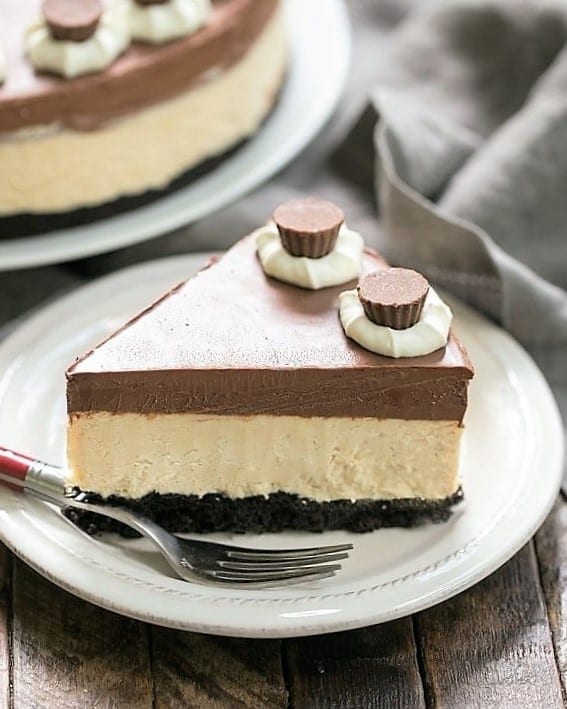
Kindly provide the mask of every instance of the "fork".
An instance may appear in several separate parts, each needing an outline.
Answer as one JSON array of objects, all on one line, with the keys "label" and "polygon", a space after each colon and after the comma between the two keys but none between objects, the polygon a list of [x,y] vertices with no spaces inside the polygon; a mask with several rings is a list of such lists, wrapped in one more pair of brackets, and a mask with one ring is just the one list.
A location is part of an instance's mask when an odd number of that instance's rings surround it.
[{"label": "fork", "polygon": [[186,581],[237,585],[246,588],[264,588],[288,585],[333,577],[341,568],[340,564],[334,563],[348,558],[348,552],[353,548],[351,544],[281,549],[260,549],[236,546],[201,540],[189,540],[168,532],[153,521],[130,509],[88,502],[88,496],[78,488],[65,483],[65,472],[62,468],[33,459],[0,446],[0,482],[12,489],[20,490],[59,508],[72,507],[112,518],[134,529],[152,542],[156,546],[178,577]]}]

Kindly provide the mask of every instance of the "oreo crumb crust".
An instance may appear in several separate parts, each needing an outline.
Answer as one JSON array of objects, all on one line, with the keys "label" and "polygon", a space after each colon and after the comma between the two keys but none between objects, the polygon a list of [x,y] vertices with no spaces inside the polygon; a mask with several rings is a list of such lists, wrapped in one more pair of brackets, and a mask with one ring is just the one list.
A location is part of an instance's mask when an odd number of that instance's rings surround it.
[{"label": "oreo crumb crust", "polygon": [[[287,530],[318,532],[340,530],[363,533],[382,528],[395,527],[412,528],[428,523],[442,523],[450,518],[453,506],[463,501],[463,493],[460,487],[454,494],[441,500],[405,499],[383,500],[336,500],[322,502],[283,492],[274,493],[267,496],[251,496],[243,498],[231,498],[223,495],[209,494],[203,496],[151,493],[134,500],[116,496],[104,498],[94,493],[86,493],[86,501],[95,504],[100,503],[132,509],[153,520],[171,532],[190,533],[230,532],[235,533],[275,533]],[[92,535],[105,532],[117,533],[125,537],[139,537],[134,530],[108,518],[74,508],[66,508],[63,513],[82,529]]]}]

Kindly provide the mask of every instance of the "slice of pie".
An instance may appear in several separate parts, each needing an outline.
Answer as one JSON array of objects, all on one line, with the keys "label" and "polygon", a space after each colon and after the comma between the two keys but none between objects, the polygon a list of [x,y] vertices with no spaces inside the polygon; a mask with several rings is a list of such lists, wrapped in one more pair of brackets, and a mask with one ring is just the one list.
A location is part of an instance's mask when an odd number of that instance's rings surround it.
[{"label": "slice of pie", "polygon": [[189,280],[173,289],[93,350],[76,361],[67,372],[69,482],[99,498],[135,507],[174,531],[260,531],[345,529],[362,532],[385,526],[406,526],[448,519],[451,507],[462,498],[459,477],[459,450],[472,366],[462,346],[449,330],[450,311],[418,273],[390,268],[376,252],[363,247],[361,236],[346,227],[337,206],[316,200],[299,200],[278,207],[273,221],[245,238]]}]

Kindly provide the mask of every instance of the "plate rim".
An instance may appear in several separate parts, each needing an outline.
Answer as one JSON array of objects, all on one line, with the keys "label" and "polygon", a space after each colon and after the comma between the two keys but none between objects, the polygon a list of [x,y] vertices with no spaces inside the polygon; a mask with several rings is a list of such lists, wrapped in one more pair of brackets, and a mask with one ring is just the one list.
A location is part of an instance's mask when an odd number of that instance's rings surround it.
[{"label": "plate rim", "polygon": [[[286,100],[286,86],[289,87],[289,76],[284,86],[282,96],[258,132],[233,155],[226,158],[215,170],[168,195],[163,196],[148,204],[86,224],[27,237],[6,238],[0,240],[0,271],[15,270],[65,262],[109,252],[159,237],[203,218],[244,196],[276,174],[299,154],[319,133],[336,108],[345,86],[350,60],[352,39],[350,21],[344,0],[326,0],[326,12],[320,13],[313,3],[305,3],[300,0],[283,0],[286,23],[292,28],[289,33],[291,77],[300,76],[305,62],[299,63],[307,54],[314,37],[319,37],[319,42],[328,42],[331,36],[334,50],[332,57],[332,81],[319,82],[320,92],[319,100],[313,102],[299,131],[290,134],[277,150],[264,151],[263,159],[252,171],[245,161],[266,134],[272,121],[287,111],[295,100],[293,96]],[[176,199],[185,203],[168,212],[164,225],[164,215],[153,215],[153,211]],[[213,187],[193,205],[191,198],[194,191],[206,186],[213,181]],[[223,174],[239,169],[238,180],[231,175],[230,184],[222,186]]]},{"label": "plate rim", "polygon": [[[251,628],[249,623],[240,626],[237,622],[216,624],[191,618],[182,620],[167,615],[144,612],[138,608],[118,603],[91,592],[80,590],[65,578],[55,575],[36,558],[27,553],[7,531],[5,518],[0,515],[0,539],[18,556],[45,577],[75,595],[108,609],[136,619],[169,627],[212,634],[268,638],[302,636],[352,629],[399,618],[424,609],[450,598],[475,584],[497,569],[517,552],[533,535],[553,506],[561,480],[563,453],[563,429],[557,406],[548,384],[532,359],[509,335],[466,306],[459,304],[473,319],[487,327],[505,346],[505,351],[522,360],[527,367],[529,376],[539,386],[538,407],[543,403],[547,409],[546,430],[552,434],[543,453],[549,461],[543,465],[548,474],[548,491],[537,513],[513,540],[493,551],[488,563],[478,558],[478,549],[472,558],[475,562],[469,572],[461,575],[459,584],[435,589],[424,596],[397,605],[393,610],[373,612],[369,609],[354,615],[342,609],[329,619],[305,616],[294,622],[283,616],[279,607],[274,605],[269,624],[264,620]],[[106,287],[112,281],[118,283],[125,278],[135,277],[139,279],[158,268],[188,272],[206,259],[209,254],[197,253],[166,258],[135,265],[84,285],[78,289],[86,297]],[[63,297],[34,314],[0,344],[0,364],[22,351],[20,343],[44,328],[71,304],[75,302],[76,291]],[[349,594],[335,594],[329,589],[318,593],[306,592],[306,596],[330,599]],[[3,399],[7,386],[0,376],[0,403]],[[131,588],[131,582],[124,581],[125,589]],[[56,555],[65,555],[59,545]],[[193,588],[202,590],[208,587],[194,585]],[[362,592],[355,592],[358,599]]]}]

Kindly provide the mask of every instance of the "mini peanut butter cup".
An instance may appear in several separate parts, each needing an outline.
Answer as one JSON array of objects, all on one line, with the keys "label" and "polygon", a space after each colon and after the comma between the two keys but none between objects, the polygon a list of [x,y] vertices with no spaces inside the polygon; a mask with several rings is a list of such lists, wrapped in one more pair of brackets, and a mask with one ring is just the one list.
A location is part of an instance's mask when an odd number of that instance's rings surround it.
[{"label": "mini peanut butter cup", "polygon": [[273,217],[279,232],[283,247],[293,256],[303,256],[311,258],[320,258],[331,252],[334,248],[340,227],[344,220],[344,215],[341,209],[331,202],[315,198],[304,198],[289,201],[280,205],[275,209]]},{"label": "mini peanut butter cup", "polygon": [[42,7],[43,16],[53,38],[57,40],[80,42],[87,40],[95,33],[103,11],[101,0],[44,0]]},{"label": "mini peanut butter cup", "polygon": [[401,268],[386,268],[372,273],[360,279],[357,289],[359,299],[368,318],[376,324],[385,326],[398,330],[406,329],[412,326],[419,320],[429,288],[428,281],[419,273],[413,270]]}]

